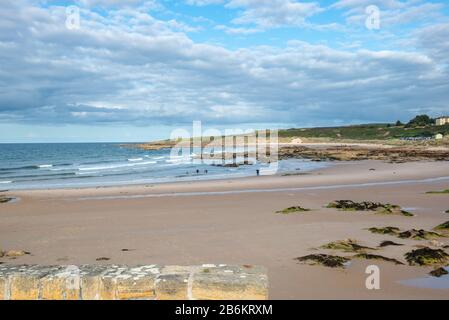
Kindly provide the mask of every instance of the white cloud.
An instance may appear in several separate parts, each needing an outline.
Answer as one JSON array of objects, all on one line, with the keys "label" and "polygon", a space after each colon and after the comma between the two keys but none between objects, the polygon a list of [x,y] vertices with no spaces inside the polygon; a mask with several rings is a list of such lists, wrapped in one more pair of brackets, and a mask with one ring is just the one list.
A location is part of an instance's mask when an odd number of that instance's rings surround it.
[{"label": "white cloud", "polygon": [[226,7],[234,9],[241,9],[243,10],[240,16],[233,20],[234,23],[239,24],[254,24],[261,27],[268,28],[283,26],[300,26],[304,24],[306,18],[314,15],[324,10],[315,2],[301,2],[293,0],[231,0],[227,3]]},{"label": "white cloud", "polygon": [[191,5],[200,6],[205,6],[210,5],[221,4],[225,2],[225,0],[185,0],[187,4]]},{"label": "white cloud", "polygon": [[[290,122],[324,124],[352,121],[378,121],[407,118],[417,110],[446,111],[449,98],[448,70],[444,65],[447,61],[447,24],[423,30],[413,51],[336,50],[324,45],[314,45],[301,41],[290,41],[285,48],[262,46],[231,50],[221,46],[198,43],[189,38],[176,23],[157,20],[147,12],[132,8],[110,11],[105,18],[86,8],[82,9],[82,22],[80,30],[68,30],[65,26],[65,11],[63,7],[37,8],[22,1],[4,5],[0,14],[0,118],[4,122],[99,124],[120,123],[139,125],[159,123],[183,123],[196,119],[216,123],[283,123]],[[442,42],[433,45],[431,41]]]},{"label": "white cloud", "polygon": [[404,1],[394,0],[341,0],[330,6],[333,8],[348,10],[345,13],[347,24],[354,25],[364,26],[367,18],[366,9],[369,6],[374,5],[379,7],[381,15],[380,14],[382,28],[397,25],[401,25],[416,22],[433,21],[436,19],[442,18],[441,9],[445,6],[441,3],[425,2],[418,0],[408,0]]}]

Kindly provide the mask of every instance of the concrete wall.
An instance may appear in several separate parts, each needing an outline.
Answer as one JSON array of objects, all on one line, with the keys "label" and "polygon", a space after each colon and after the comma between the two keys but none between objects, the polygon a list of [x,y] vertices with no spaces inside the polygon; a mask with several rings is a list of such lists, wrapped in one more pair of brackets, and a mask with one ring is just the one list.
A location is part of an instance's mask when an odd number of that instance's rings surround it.
[{"label": "concrete wall", "polygon": [[206,265],[200,266],[159,266],[153,265],[133,267],[113,265],[109,266],[88,265],[76,266],[22,266],[0,265],[0,300],[125,300],[129,299],[160,300],[232,300],[247,299],[262,300],[268,298],[268,281],[266,271],[263,267],[247,266]]}]

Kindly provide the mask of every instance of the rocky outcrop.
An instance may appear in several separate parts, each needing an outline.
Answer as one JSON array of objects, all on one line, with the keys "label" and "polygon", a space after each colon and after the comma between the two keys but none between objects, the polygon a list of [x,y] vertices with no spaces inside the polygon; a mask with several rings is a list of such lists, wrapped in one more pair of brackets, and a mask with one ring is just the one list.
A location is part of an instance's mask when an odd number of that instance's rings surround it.
[{"label": "rocky outcrop", "polygon": [[449,151],[445,150],[438,150],[426,148],[400,147],[391,147],[389,148],[377,147],[373,145],[372,147],[350,146],[336,146],[316,147],[294,146],[284,146],[279,149],[279,159],[300,158],[322,161],[343,161],[366,160],[380,160],[392,162],[396,162],[419,161],[426,160],[445,161],[449,160]]},{"label": "rocky outcrop", "polygon": [[107,266],[93,265],[71,266],[22,266],[0,265],[0,300],[208,300],[212,299],[223,300],[262,300],[268,298],[268,280],[266,271],[263,267],[250,266],[236,267],[238,266],[214,265],[192,266],[185,267],[177,266],[160,266],[152,265],[132,267],[116,265]]}]

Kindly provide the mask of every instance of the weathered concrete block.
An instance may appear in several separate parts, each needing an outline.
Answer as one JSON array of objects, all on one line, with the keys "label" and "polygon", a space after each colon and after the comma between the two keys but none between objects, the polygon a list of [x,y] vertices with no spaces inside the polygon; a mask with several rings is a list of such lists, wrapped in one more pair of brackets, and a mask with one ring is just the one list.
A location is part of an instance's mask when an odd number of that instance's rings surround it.
[{"label": "weathered concrete block", "polygon": [[265,269],[260,267],[247,266],[242,268],[233,266],[220,266],[216,267],[205,267],[195,274],[192,286],[192,298],[198,300],[242,300],[240,299],[263,300],[268,299],[268,280]]},{"label": "weathered concrete block", "polygon": [[0,299],[5,300],[127,300],[143,299],[148,300],[154,299],[165,300],[214,299],[266,299],[268,295],[268,282],[265,268],[246,266],[240,267],[220,265],[190,266],[186,267],[176,266],[159,267],[154,265],[131,267],[115,265],[105,266],[97,266],[83,265],[79,267],[75,266],[18,266],[0,265]]},{"label": "weathered concrete block", "polygon": [[163,274],[159,276],[156,282],[156,300],[188,300],[188,282],[190,274],[186,273],[181,273],[177,274]]},{"label": "weathered concrete block", "polygon": [[80,300],[81,298],[80,273],[80,269],[76,266],[68,266],[55,272],[49,274],[44,277],[40,280],[40,299],[47,300]]},{"label": "weathered concrete block", "polygon": [[16,271],[9,276],[9,296],[11,300],[36,300],[41,299],[40,292],[40,282],[42,278],[43,278],[52,272],[56,272],[61,268],[58,266],[45,267],[39,266],[20,266]]},{"label": "weathered concrete block", "polygon": [[155,285],[156,279],[159,274],[159,269],[155,266],[142,266],[140,267],[131,268],[121,273],[117,278],[117,298],[121,300],[148,300],[155,299]]}]

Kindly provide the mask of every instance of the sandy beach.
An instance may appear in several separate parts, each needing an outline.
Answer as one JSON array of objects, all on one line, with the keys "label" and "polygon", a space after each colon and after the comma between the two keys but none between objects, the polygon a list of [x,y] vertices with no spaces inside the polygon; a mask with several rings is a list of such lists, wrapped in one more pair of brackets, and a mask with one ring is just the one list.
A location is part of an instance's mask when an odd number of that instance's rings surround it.
[{"label": "sandy beach", "polygon": [[[24,250],[32,253],[15,259],[0,258],[0,262],[7,264],[173,264],[182,265],[214,263],[266,266],[269,271],[270,299],[448,299],[449,289],[422,288],[406,285],[400,281],[425,277],[433,268],[402,265],[375,261],[355,260],[344,270],[299,264],[294,258],[314,253],[326,253],[347,256],[351,254],[317,248],[329,242],[351,238],[368,247],[377,247],[383,239],[395,241],[405,245],[379,249],[374,253],[405,262],[403,254],[421,245],[431,246],[428,240],[417,241],[370,233],[366,228],[392,226],[407,230],[415,228],[430,230],[437,225],[449,220],[449,202],[448,195],[428,195],[426,191],[447,189],[449,185],[449,162],[435,162],[389,163],[371,161],[339,162],[323,169],[286,176],[265,176],[236,179],[117,187],[79,189],[7,191],[2,195],[17,197],[17,201],[0,204],[0,247],[5,250]],[[328,203],[340,199],[350,199],[356,201],[372,201],[396,204],[413,213],[414,217],[395,215],[379,215],[369,212],[346,212],[325,208]],[[381,272],[381,290],[367,290],[365,268],[372,264],[379,265]],[[299,205],[313,210],[309,212],[282,215],[275,212],[285,208]],[[449,244],[449,238],[441,238],[440,243]],[[96,261],[101,257],[108,257],[108,261]]]}]

